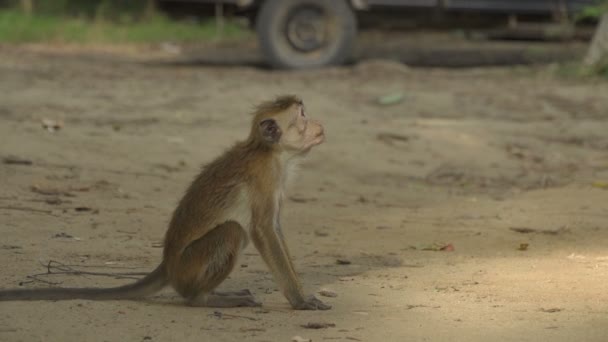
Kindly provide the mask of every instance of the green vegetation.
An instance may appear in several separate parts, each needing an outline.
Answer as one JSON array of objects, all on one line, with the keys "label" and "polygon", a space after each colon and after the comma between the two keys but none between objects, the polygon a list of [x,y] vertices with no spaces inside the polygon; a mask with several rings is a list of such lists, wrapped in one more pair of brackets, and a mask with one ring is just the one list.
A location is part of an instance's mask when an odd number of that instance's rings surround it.
[{"label": "green vegetation", "polygon": [[11,43],[34,42],[52,42],[86,44],[104,43],[155,43],[165,41],[184,42],[201,41],[222,38],[234,38],[247,34],[245,30],[235,23],[228,21],[222,26],[221,33],[212,18],[202,22],[171,20],[159,12],[145,1],[103,0],[80,1],[68,0],[47,0],[45,1],[34,1],[32,8],[23,8],[22,2],[11,1],[0,10],[0,42]]},{"label": "green vegetation", "polygon": [[585,7],[582,12],[578,16],[578,20],[589,19],[599,19],[603,13],[608,12],[608,0],[597,0],[595,5]]},{"label": "green vegetation", "polygon": [[608,0],[596,0],[595,4],[586,8],[579,17],[580,20],[590,19],[599,21],[595,36],[592,41],[589,51],[584,63],[580,68],[580,74],[587,76],[600,76],[608,79],[608,52],[606,49],[606,43],[608,43],[608,24],[607,20],[608,10]]},{"label": "green vegetation", "polygon": [[581,67],[580,71],[583,76],[599,76],[608,79],[608,60],[602,60],[602,62],[601,62],[596,65],[591,67],[585,66],[586,67]]},{"label": "green vegetation", "polygon": [[[588,67],[583,65],[579,62],[568,62],[566,63],[556,64],[548,66],[547,70],[556,76],[561,77],[567,79],[592,79],[597,78],[608,79],[608,65],[601,67]],[[529,70],[525,70],[526,74],[530,72]]]}]

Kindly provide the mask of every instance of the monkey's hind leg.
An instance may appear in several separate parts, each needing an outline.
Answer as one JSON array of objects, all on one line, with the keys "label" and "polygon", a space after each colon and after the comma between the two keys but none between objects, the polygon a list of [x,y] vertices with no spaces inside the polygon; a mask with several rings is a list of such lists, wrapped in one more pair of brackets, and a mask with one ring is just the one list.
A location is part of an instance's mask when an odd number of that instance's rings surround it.
[{"label": "monkey's hind leg", "polygon": [[204,236],[194,242],[183,252],[181,266],[183,271],[180,283],[177,287],[178,291],[187,298],[189,306],[220,307],[260,306],[249,290],[245,290],[234,292],[214,292],[215,288],[226,279],[236,264],[238,255],[247,238],[246,233],[240,225],[233,221],[228,221],[212,230]]}]

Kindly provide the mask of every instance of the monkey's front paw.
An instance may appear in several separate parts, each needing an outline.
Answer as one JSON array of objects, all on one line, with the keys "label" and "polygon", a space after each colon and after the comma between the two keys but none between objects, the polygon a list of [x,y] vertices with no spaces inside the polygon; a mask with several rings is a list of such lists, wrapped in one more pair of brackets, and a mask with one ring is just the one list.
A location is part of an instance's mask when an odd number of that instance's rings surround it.
[{"label": "monkey's front paw", "polygon": [[332,306],[328,304],[323,303],[322,301],[311,295],[306,298],[302,302],[295,305],[294,304],[294,309],[301,310],[328,310],[332,308]]}]

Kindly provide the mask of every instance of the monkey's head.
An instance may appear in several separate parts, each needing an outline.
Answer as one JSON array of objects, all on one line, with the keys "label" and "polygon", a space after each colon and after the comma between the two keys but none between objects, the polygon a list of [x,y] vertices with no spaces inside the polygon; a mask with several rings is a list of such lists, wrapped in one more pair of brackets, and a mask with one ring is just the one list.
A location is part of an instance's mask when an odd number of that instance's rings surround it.
[{"label": "monkey's head", "polygon": [[261,104],[256,110],[252,132],[252,136],[267,146],[279,150],[296,155],[305,154],[313,147],[322,143],[325,138],[324,133],[324,129],[320,122],[310,119],[306,114],[302,100],[295,96],[287,95],[289,96],[281,96],[272,101]]}]

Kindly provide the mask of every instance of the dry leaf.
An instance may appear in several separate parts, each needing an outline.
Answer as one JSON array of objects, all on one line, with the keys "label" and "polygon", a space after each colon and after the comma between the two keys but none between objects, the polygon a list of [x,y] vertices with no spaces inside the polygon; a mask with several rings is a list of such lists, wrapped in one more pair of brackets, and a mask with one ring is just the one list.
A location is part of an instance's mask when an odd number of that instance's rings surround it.
[{"label": "dry leaf", "polygon": [[337,293],[334,292],[329,290],[322,290],[318,292],[321,296],[333,298],[338,296]]},{"label": "dry leaf", "polygon": [[515,232],[522,233],[524,234],[536,232],[536,230],[531,228],[523,227],[510,227],[509,229]]},{"label": "dry leaf", "polygon": [[70,239],[74,237],[73,236],[64,232],[60,232],[62,233],[58,233],[53,236],[53,238],[66,238]]},{"label": "dry leaf", "polygon": [[353,311],[354,314],[362,315],[366,316],[370,314],[369,313],[364,311]]},{"label": "dry leaf", "polygon": [[298,336],[293,336],[291,339],[292,342],[312,342],[312,339],[302,338],[304,337]]},{"label": "dry leaf", "polygon": [[454,246],[452,246],[454,245],[450,243],[446,245],[441,248],[440,251],[444,251],[451,252],[455,250]]},{"label": "dry leaf", "polygon": [[63,127],[63,123],[59,121],[51,119],[46,118],[41,120],[42,126],[44,129],[50,132],[54,132],[59,130]]},{"label": "dry leaf", "polygon": [[325,231],[319,230],[315,230],[314,232],[315,236],[324,237],[326,237],[330,234]]},{"label": "dry leaf", "polygon": [[75,195],[67,191],[62,190],[53,188],[47,188],[36,185],[34,185],[30,187],[31,191],[39,194],[53,196],[59,196],[74,197]]},{"label": "dry leaf", "polygon": [[32,161],[27,159],[15,156],[8,156],[3,158],[3,162],[4,164],[15,165],[32,165],[33,163]]},{"label": "dry leaf", "polygon": [[337,326],[333,323],[326,323],[314,322],[310,322],[304,325],[301,325],[301,327],[308,329],[324,329],[329,327],[333,327]]},{"label": "dry leaf", "polygon": [[435,243],[431,245],[421,248],[421,250],[428,251],[443,251],[450,252],[455,250],[455,248],[452,243]]},{"label": "dry leaf", "polygon": [[595,181],[597,182],[592,183],[592,186],[596,188],[607,189],[608,189],[608,182],[599,181]]},{"label": "dry leaf", "polygon": [[393,105],[397,104],[403,101],[404,97],[405,96],[401,93],[391,93],[393,94],[388,94],[377,98],[377,103],[380,105],[386,106]]}]

